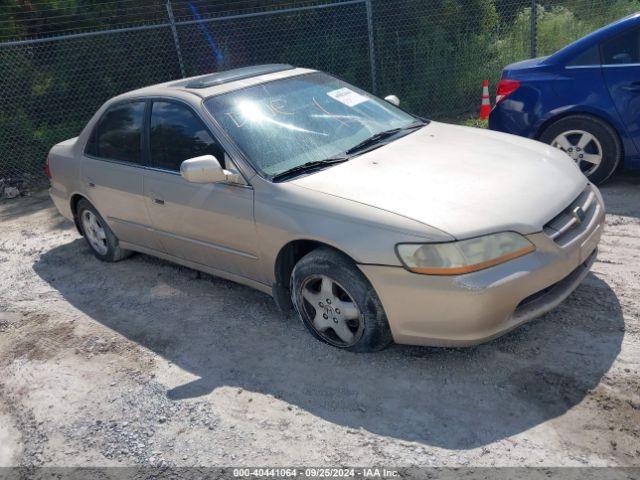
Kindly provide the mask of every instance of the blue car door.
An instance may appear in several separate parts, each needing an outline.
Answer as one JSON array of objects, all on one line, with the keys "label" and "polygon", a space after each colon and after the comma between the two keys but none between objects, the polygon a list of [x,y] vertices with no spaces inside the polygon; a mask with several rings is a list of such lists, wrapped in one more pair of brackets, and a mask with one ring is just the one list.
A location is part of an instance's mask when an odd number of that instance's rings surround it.
[{"label": "blue car door", "polygon": [[637,148],[640,148],[640,28],[636,27],[616,36],[609,40],[602,43],[601,47],[602,59],[602,71],[613,102],[620,117],[625,126],[628,136],[632,138]]}]

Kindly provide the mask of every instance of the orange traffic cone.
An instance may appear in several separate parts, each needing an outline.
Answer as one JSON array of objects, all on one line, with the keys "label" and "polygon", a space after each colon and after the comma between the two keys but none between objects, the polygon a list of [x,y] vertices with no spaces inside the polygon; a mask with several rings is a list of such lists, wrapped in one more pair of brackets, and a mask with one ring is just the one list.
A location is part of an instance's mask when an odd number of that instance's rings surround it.
[{"label": "orange traffic cone", "polygon": [[480,120],[487,120],[489,117],[491,109],[491,104],[489,96],[488,80],[484,80],[483,84],[483,88],[482,101],[480,113]]}]

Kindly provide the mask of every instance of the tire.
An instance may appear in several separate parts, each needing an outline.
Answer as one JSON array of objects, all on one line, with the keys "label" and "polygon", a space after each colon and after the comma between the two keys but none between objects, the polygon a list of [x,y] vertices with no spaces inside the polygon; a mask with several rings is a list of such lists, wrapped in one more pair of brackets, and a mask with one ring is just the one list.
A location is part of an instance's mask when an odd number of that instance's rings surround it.
[{"label": "tire", "polygon": [[[132,252],[119,247],[119,241],[107,224],[95,208],[86,199],[81,199],[77,205],[77,212],[78,222],[81,232],[94,255],[101,261],[110,262],[116,262],[130,256]],[[91,217],[96,223],[94,227],[91,226]],[[96,232],[102,232],[101,234]]]},{"label": "tire", "polygon": [[[607,123],[595,117],[587,115],[572,115],[563,118],[549,125],[540,135],[539,140],[543,142],[560,148],[571,156],[592,183],[600,184],[607,180],[614,172],[620,163],[623,153],[621,143],[616,131]],[[590,156],[596,155],[599,148],[601,159],[598,165],[587,162],[579,155]],[[583,133],[591,134],[594,139],[581,149],[577,146],[582,138],[587,138]],[[569,141],[564,143],[565,147],[560,146],[558,142],[563,137]]]},{"label": "tire", "polygon": [[[371,352],[383,349],[392,343],[392,336],[383,307],[374,289],[352,260],[340,253],[329,248],[322,247],[312,251],[303,257],[294,267],[291,278],[291,291],[292,301],[299,316],[305,326],[314,337],[335,347],[354,352]],[[331,281],[330,288],[325,282]],[[313,326],[317,321],[320,326]]]}]

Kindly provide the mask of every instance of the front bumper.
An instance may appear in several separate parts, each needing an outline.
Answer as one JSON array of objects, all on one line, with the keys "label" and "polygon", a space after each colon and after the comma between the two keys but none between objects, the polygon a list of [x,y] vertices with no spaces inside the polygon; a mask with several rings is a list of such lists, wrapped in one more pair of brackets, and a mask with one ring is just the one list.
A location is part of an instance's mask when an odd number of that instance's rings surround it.
[{"label": "front bumper", "polygon": [[593,214],[570,240],[560,245],[543,232],[527,236],[536,246],[535,252],[489,269],[464,275],[448,277],[415,274],[398,267],[371,265],[359,265],[375,289],[384,307],[394,339],[397,343],[434,346],[468,346],[491,340],[552,309],[569,296],[586,276],[597,255],[597,249],[604,227],[605,212],[601,196],[595,187],[591,187],[596,201]]}]

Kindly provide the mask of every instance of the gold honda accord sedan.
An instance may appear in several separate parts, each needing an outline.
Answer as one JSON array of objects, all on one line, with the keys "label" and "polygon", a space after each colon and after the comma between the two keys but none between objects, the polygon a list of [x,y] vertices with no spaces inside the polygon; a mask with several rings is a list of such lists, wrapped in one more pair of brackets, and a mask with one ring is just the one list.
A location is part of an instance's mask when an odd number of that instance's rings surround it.
[{"label": "gold honda accord sedan", "polygon": [[106,102],[77,137],[54,146],[47,157],[52,199],[61,213],[74,222],[99,260],[119,261],[134,251],[152,255],[268,292],[285,312],[294,308],[313,336],[334,346],[357,352],[379,350],[392,342],[438,346],[471,345],[492,339],[552,309],[567,297],[585,277],[594,261],[603,229],[604,207],[601,195],[566,154],[542,143],[494,132],[439,123],[416,117],[399,108],[397,97],[379,98],[323,72],[278,64],[242,68],[155,85],[126,93]]}]

